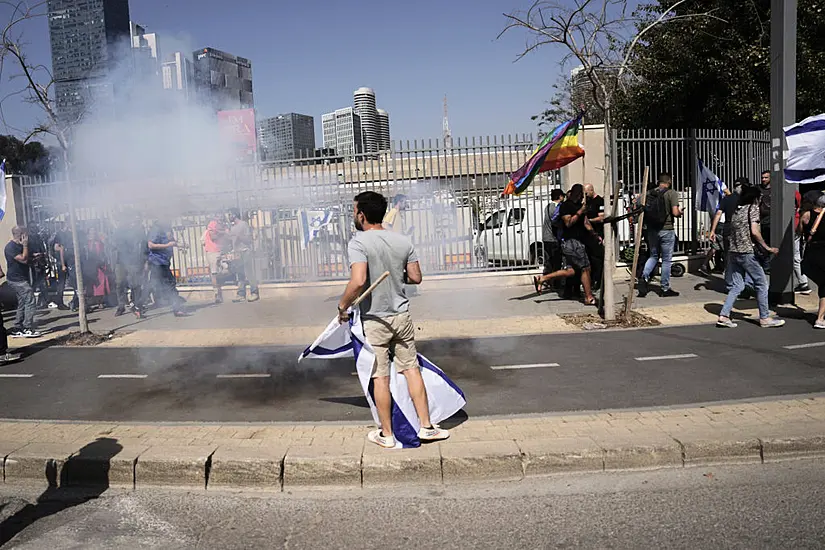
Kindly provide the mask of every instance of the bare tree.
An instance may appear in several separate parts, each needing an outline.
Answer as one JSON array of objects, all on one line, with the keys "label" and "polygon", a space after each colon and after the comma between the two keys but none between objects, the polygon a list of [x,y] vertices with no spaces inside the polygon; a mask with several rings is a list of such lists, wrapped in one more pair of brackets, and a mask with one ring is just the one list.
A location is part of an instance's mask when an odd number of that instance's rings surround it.
[{"label": "bare tree", "polygon": [[[557,46],[566,51],[561,62],[562,67],[568,67],[571,62],[578,63],[592,86],[592,102],[604,113],[604,188],[607,199],[606,218],[615,216],[619,193],[618,184],[612,173],[611,151],[612,111],[615,98],[632,76],[631,61],[634,51],[651,29],[677,19],[699,16],[710,16],[710,13],[683,15],[675,15],[673,11],[688,0],[676,0],[653,21],[643,21],[628,0],[566,0],[562,1],[536,0],[527,11],[520,11],[504,15],[509,22],[499,36],[513,29],[519,29],[528,33],[528,40],[524,50],[518,55],[517,60],[545,46]],[[603,290],[604,318],[615,321],[615,287],[613,280],[616,258],[613,229],[605,230],[604,279]]]},{"label": "bare tree", "polygon": [[81,334],[89,332],[86,310],[85,288],[82,274],[80,248],[77,229],[74,190],[70,157],[70,136],[72,125],[78,121],[63,121],[58,115],[49,94],[55,81],[47,67],[30,63],[24,51],[22,27],[25,23],[47,16],[47,1],[34,2],[1,0],[0,5],[10,9],[11,13],[9,21],[3,26],[0,44],[0,81],[20,82],[18,88],[10,92],[0,99],[0,116],[4,125],[13,130],[19,130],[8,125],[4,115],[3,106],[7,100],[15,98],[39,107],[45,116],[45,120],[26,133],[26,141],[39,134],[49,134],[55,138],[61,151],[65,174],[65,182],[68,198],[68,214],[74,252],[76,289],[79,299],[79,326]]}]

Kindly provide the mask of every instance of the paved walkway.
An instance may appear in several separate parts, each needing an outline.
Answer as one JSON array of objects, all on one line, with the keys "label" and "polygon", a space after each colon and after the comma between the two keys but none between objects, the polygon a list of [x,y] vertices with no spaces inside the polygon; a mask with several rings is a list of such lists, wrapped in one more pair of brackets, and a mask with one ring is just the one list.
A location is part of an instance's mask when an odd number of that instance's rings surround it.
[{"label": "paved walkway", "polygon": [[106,485],[145,486],[184,486],[198,489],[226,487],[278,490],[312,486],[366,486],[403,483],[448,484],[474,480],[519,480],[531,476],[586,471],[693,466],[732,462],[760,462],[825,454],[825,395],[787,399],[673,408],[468,420],[454,427],[451,440],[408,450],[384,450],[364,440],[369,426],[346,424],[286,424],[156,425],[82,423],[0,422],[0,453],[5,483],[38,481],[45,484],[50,471],[61,484],[99,483],[104,472]]},{"label": "paved walkway", "polygon": [[[103,345],[122,347],[172,347],[290,345],[311,343],[334,316],[339,295],[343,288],[341,284],[262,291],[262,301],[254,303],[225,303],[219,306],[190,300],[194,315],[188,318],[174,318],[166,310],[152,311],[145,320],[137,320],[131,315],[114,318],[112,309],[90,314],[90,327],[98,334],[113,333],[118,337]],[[445,338],[474,338],[491,336],[526,335],[578,331],[576,327],[563,320],[560,314],[592,312],[596,309],[571,300],[563,300],[553,293],[539,296],[533,290],[529,274],[501,278],[507,286],[491,286],[494,278],[454,280],[449,286],[422,287],[421,292],[410,300],[418,330],[417,338],[421,340]],[[655,319],[666,326],[712,323],[722,304],[724,283],[717,278],[710,282],[703,278],[687,275],[673,280],[673,287],[683,294],[677,298],[662,298],[652,292],[647,298],[634,300],[634,309]],[[76,330],[76,315],[66,312],[51,311],[40,317],[41,328],[50,333],[40,340],[12,340],[12,347],[41,343]],[[816,297],[797,295],[798,308],[780,308],[780,314],[800,315],[816,311]],[[739,301],[739,311],[752,316],[756,311],[755,300]],[[628,285],[618,282],[616,292],[625,293]],[[196,298],[209,295],[199,292]]]}]

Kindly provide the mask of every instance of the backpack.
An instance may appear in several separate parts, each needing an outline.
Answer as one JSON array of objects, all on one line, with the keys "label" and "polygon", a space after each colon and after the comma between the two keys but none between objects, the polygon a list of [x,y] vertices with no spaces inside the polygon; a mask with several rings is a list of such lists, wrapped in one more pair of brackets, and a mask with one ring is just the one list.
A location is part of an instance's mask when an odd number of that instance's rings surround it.
[{"label": "backpack", "polygon": [[650,226],[656,228],[660,228],[664,226],[667,221],[669,213],[665,199],[665,194],[667,190],[656,189],[648,193],[646,203],[644,208],[645,222]]}]

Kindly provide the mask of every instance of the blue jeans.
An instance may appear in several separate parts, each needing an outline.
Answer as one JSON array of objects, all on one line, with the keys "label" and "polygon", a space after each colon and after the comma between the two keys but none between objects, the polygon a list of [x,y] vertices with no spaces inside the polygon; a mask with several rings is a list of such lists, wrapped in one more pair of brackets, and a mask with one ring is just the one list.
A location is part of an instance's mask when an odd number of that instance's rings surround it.
[{"label": "blue jeans", "polygon": [[670,282],[672,258],[676,242],[676,234],[674,230],[648,230],[647,236],[650,255],[644,266],[643,277],[645,281],[649,280],[661,256],[662,261],[661,278],[661,287],[664,292],[670,289]]},{"label": "blue jeans", "polygon": [[736,300],[745,287],[745,278],[752,280],[756,291],[760,319],[765,319],[769,317],[768,294],[768,283],[764,270],[754,254],[729,253],[726,271],[726,280],[728,288],[728,294],[720,314],[724,317],[729,317]]}]

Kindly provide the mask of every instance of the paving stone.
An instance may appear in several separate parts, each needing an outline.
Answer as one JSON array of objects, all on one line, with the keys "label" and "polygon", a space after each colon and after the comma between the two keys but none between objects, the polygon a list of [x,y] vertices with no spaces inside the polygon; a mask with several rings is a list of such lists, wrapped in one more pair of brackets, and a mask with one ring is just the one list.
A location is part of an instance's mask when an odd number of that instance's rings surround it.
[{"label": "paving stone", "polygon": [[588,437],[561,437],[557,438],[534,438],[516,441],[524,456],[524,476],[583,471],[602,471],[604,467],[604,451],[594,440]]},{"label": "paving stone", "polygon": [[264,447],[219,447],[212,456],[211,466],[207,488],[220,487],[233,487],[269,490],[281,490],[281,484],[283,463],[287,448],[283,446],[279,448],[274,446]]},{"label": "paving stone", "polygon": [[0,440],[0,480],[5,481],[5,458],[13,452],[27,445],[27,442],[23,441],[17,441]]},{"label": "paving stone", "polygon": [[758,438],[741,434],[705,432],[703,433],[674,431],[669,434],[683,445],[684,466],[712,464],[762,462],[761,443]]},{"label": "paving stone", "polygon": [[523,478],[524,473],[522,463],[521,451],[514,440],[499,440],[497,441],[467,442],[445,442],[441,444],[443,478],[445,483],[480,480],[518,480]]},{"label": "paving stone", "polygon": [[69,457],[80,448],[76,445],[69,443],[30,443],[12,452],[6,457],[4,470],[6,482],[29,481],[34,481],[43,485],[55,487],[61,485],[61,478],[65,478],[65,464]]},{"label": "paving stone", "polygon": [[137,489],[143,486],[181,486],[204,489],[206,485],[206,464],[208,459],[215,451],[217,446],[211,445],[189,446],[173,446],[164,445],[151,447],[139,456],[135,469],[135,485]]},{"label": "paving stone", "polygon": [[818,427],[810,430],[796,430],[790,429],[784,434],[771,434],[767,436],[761,436],[764,462],[773,462],[785,459],[825,456],[825,426],[818,422]]},{"label": "paving stone", "polygon": [[594,439],[605,451],[605,470],[640,469],[650,469],[666,467],[683,466],[682,451],[681,445],[672,438],[662,433],[652,432],[648,433],[638,433],[627,436],[595,435]]},{"label": "paving stone", "polygon": [[92,486],[101,486],[134,487],[135,464],[139,456],[150,447],[137,439],[99,438],[82,447],[70,457],[66,464],[67,476],[67,483],[71,485]]},{"label": "paving stone", "polygon": [[441,457],[440,443],[430,443],[414,449],[385,449],[370,443],[366,443],[364,448],[362,464],[363,486],[382,486],[402,484],[442,484]]},{"label": "paving stone", "polygon": [[283,483],[284,488],[312,486],[318,487],[329,486],[361,486],[361,464],[364,440],[354,440],[350,443],[337,445],[298,445],[290,447],[284,459]]}]

